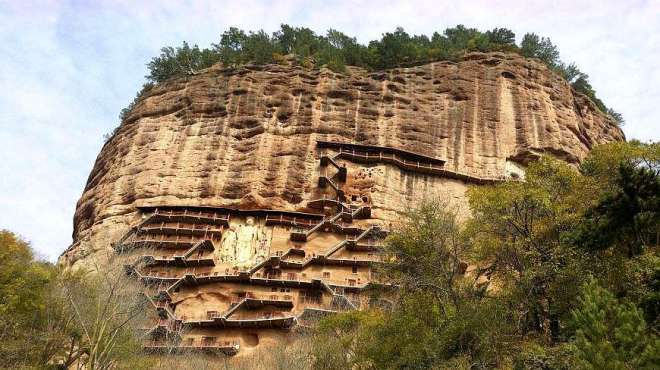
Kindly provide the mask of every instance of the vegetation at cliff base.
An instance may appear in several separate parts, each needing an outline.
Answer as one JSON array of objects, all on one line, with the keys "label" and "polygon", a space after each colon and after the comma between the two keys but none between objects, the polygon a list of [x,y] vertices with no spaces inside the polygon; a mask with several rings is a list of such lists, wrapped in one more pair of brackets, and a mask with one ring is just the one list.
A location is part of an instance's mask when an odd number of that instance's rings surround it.
[{"label": "vegetation at cliff base", "polygon": [[370,309],[332,314],[299,335],[295,343],[282,343],[276,348],[264,343],[258,355],[235,359],[195,354],[150,356],[142,354],[140,328],[151,327],[156,319],[138,283],[124,273],[122,261],[110,254],[101,264],[89,259],[90,269],[64,270],[34,257],[29,244],[11,232],[0,231],[0,368],[90,369],[205,368],[243,369],[260,368],[340,370],[345,369],[655,369],[660,361],[660,191],[660,144],[618,143],[597,146],[578,168],[547,156],[527,166],[524,181],[511,181],[468,189],[469,214],[444,199],[426,198],[408,212],[387,238],[382,253],[386,263],[375,265],[375,287],[370,293]]},{"label": "vegetation at cliff base", "polygon": [[394,294],[375,291],[374,296],[385,296],[393,302],[390,308],[340,314],[325,319],[320,326],[315,355],[315,369],[477,369],[500,368],[531,369],[655,369],[660,361],[660,257],[657,252],[660,233],[660,144],[609,143],[595,149],[577,171],[566,163],[547,157],[528,165],[525,180],[470,188],[468,196],[472,216],[463,224],[457,222],[457,211],[441,200],[425,200],[412,210],[386,241],[385,255],[390,262],[378,269],[379,280],[397,286]]},{"label": "vegetation at cliff base", "polygon": [[300,65],[310,68],[326,67],[336,72],[346,72],[346,66],[362,67],[368,70],[377,70],[414,65],[443,60],[457,61],[465,52],[478,51],[483,52],[498,51],[518,53],[526,57],[537,58],[568,81],[575,90],[588,96],[601,111],[611,116],[619,124],[623,124],[623,117],[600,100],[589,82],[589,76],[583,72],[573,63],[567,64],[561,61],[558,49],[549,39],[533,33],[526,33],[518,46],[513,31],[505,28],[496,28],[484,31],[459,25],[431,35],[411,35],[400,27],[391,32],[384,33],[381,38],[361,45],[355,38],[331,28],[323,35],[319,35],[310,29],[283,24],[279,30],[270,34],[263,31],[246,31],[233,27],[221,34],[218,42],[205,49],[185,42],[180,46],[162,47],[160,55],[153,58],[147,65],[149,73],[145,76],[147,81],[133,102],[119,114],[122,122],[138,99],[155,85],[171,78],[194,75],[220,61],[226,66],[236,66],[248,64],[284,63],[290,56]]},{"label": "vegetation at cliff base", "polygon": [[135,283],[125,275],[120,264],[113,268],[112,259],[102,266],[94,266],[92,270],[64,271],[53,264],[36,259],[28,243],[9,231],[0,230],[0,342],[0,369],[114,369],[124,367],[134,369],[137,365],[123,366],[141,353],[136,332],[138,324],[145,313],[144,299]]}]

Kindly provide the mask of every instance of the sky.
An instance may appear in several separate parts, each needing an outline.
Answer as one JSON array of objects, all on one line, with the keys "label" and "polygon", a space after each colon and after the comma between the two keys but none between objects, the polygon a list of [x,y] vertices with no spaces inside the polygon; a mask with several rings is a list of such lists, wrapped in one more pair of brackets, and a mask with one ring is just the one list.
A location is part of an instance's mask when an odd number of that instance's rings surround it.
[{"label": "sky", "polygon": [[623,128],[627,139],[660,140],[660,121],[656,112],[660,99],[660,1],[583,1],[579,0],[529,1],[439,1],[315,1],[311,0],[269,1],[58,1],[0,0],[0,227],[17,233],[30,242],[39,256],[52,261],[71,243],[72,223],[75,207],[103,141],[103,135],[118,125],[118,112],[133,99],[143,82],[147,63],[163,46],[178,45],[184,40],[205,47],[218,40],[221,33],[232,25],[247,30],[276,31],[281,23],[308,27],[320,34],[333,27],[365,43],[401,26],[409,33],[428,35],[459,24],[484,30],[505,26],[514,31],[519,42],[525,32],[533,32],[550,38],[559,48],[562,60],[575,63],[587,74],[599,97],[609,106],[622,113],[627,123]]}]

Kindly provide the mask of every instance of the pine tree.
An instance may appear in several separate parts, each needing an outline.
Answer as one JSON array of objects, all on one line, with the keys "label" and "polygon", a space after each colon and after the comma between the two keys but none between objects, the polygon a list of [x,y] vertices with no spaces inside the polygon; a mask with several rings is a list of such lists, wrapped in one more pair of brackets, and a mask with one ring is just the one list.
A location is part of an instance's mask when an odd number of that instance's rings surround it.
[{"label": "pine tree", "polygon": [[642,313],[638,308],[629,303],[624,303],[617,300],[613,294],[599,285],[595,280],[591,280],[583,286],[578,308],[572,312],[573,320],[572,324],[575,330],[574,346],[576,361],[582,369],[651,369],[660,362],[660,340],[657,335],[648,332]]}]

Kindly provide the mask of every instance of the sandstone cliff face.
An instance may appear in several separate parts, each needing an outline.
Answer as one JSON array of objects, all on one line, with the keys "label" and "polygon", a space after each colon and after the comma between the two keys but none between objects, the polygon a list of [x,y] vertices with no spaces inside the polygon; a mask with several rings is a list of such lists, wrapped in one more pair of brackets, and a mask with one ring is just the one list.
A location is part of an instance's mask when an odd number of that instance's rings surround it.
[{"label": "sandstone cliff face", "polygon": [[[347,74],[305,69],[297,66],[247,66],[229,70],[217,66],[193,77],[171,81],[155,87],[135,108],[116,134],[101,150],[76,210],[74,221],[74,246],[63,257],[69,263],[97,250],[106,250],[138,219],[136,207],[162,205],[201,205],[255,209],[306,211],[306,202],[320,195],[317,190],[318,164],[317,140],[384,146],[411,151],[445,160],[448,169],[482,178],[494,178],[521,169],[528,160],[543,152],[577,164],[595,144],[625,139],[621,130],[585,97],[572,91],[568,84],[540,63],[511,54],[473,54],[458,63],[440,62],[373,73],[351,67]],[[380,164],[350,172],[346,195],[370,198],[374,218],[389,222],[410,203],[430,193],[445,194],[462,203],[466,184],[460,180],[408,173],[390,165]]]}]

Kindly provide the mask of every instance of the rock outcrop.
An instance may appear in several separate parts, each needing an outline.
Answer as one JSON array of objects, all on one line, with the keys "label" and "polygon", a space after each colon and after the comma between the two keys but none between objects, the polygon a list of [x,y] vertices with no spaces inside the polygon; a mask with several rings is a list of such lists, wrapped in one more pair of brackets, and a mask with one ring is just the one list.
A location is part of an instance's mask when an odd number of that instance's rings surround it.
[{"label": "rock outcrop", "polygon": [[544,152],[577,165],[594,145],[624,139],[623,132],[586,97],[574,92],[567,83],[539,62],[509,54],[468,54],[459,63],[443,62],[377,72],[352,68],[345,74],[278,65],[210,68],[195,76],[163,82],[142,98],[99,154],[74,216],[74,244],[60,257],[63,264],[82,265],[105,250],[125,254],[130,262],[123,267],[143,282],[156,314],[145,350],[182,349],[213,350],[228,354],[249,353],[260,344],[284,341],[291,330],[329,312],[386,304],[361,293],[373,283],[372,266],[380,262],[380,243],[404,210],[425,197],[442,196],[467,211],[465,193],[468,185],[523,178],[526,164]]},{"label": "rock outcrop", "polygon": [[[578,163],[595,144],[624,139],[623,132],[586,97],[573,91],[567,83],[539,62],[512,54],[472,53],[459,62],[438,62],[414,67],[372,72],[350,67],[348,74],[337,74],[327,70],[308,70],[298,66],[265,65],[223,69],[219,65],[189,78],[174,80],[158,85],[141,100],[99,154],[75,213],[73,238],[76,244],[65,254],[69,263],[93,251],[105,249],[135,221],[136,206],[165,205],[203,205],[255,209],[306,210],[306,202],[314,195],[317,140],[366,144],[402,149],[446,160],[445,168],[480,177],[497,177],[519,169],[540,153],[549,153],[570,163]],[[444,191],[443,184],[457,200],[462,197],[465,182],[410,174],[383,165],[363,173],[371,179],[362,181],[353,192],[360,196],[370,191],[376,216],[391,220],[404,204],[430,189]]]}]

